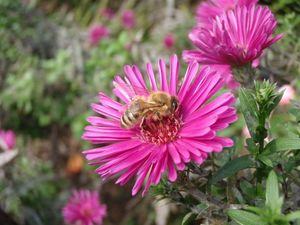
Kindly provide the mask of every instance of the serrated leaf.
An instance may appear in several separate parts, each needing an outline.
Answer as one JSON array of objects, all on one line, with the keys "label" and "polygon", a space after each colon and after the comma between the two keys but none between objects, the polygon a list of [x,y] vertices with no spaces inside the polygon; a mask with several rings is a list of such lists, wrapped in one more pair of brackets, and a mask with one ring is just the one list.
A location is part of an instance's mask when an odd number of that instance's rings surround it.
[{"label": "serrated leaf", "polygon": [[232,160],[228,162],[215,173],[212,177],[211,183],[213,184],[227,177],[229,177],[233,175],[241,170],[253,167],[255,166],[255,162],[253,158],[249,155],[246,155]]},{"label": "serrated leaf", "polygon": [[191,213],[186,214],[183,219],[181,225],[191,225],[193,222],[196,216],[194,213],[190,212]]},{"label": "serrated leaf", "polygon": [[282,138],[278,138],[272,141],[266,145],[265,150],[268,151],[274,152],[277,151],[297,150],[300,150],[300,138],[289,137],[286,137]]},{"label": "serrated leaf", "polygon": [[228,210],[228,215],[235,221],[241,225],[266,225],[265,223],[261,221],[259,216],[258,216],[253,213],[241,210]]}]

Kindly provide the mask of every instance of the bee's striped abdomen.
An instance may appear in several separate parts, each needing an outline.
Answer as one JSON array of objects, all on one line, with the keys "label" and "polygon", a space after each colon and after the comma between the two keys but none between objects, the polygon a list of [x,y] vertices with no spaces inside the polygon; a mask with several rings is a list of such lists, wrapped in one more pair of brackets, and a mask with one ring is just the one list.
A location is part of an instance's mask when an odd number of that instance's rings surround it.
[{"label": "bee's striped abdomen", "polygon": [[132,113],[132,112],[128,110],[127,109],[121,118],[121,123],[122,127],[127,128],[131,128],[135,123],[139,117],[139,113]]}]

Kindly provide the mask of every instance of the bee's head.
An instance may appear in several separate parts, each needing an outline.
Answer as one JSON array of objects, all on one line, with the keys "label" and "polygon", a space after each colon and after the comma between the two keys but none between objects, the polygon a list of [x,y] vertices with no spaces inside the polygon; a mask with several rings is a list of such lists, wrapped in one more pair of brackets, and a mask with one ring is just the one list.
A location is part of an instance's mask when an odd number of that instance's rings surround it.
[{"label": "bee's head", "polygon": [[179,107],[179,103],[178,99],[174,96],[172,96],[171,99],[171,108],[172,112],[176,112],[177,111]]}]

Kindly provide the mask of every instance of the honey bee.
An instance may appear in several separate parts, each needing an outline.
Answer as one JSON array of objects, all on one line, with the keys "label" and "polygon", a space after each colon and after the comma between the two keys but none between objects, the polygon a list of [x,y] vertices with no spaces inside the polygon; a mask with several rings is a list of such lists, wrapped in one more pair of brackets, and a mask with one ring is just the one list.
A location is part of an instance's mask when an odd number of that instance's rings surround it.
[{"label": "honey bee", "polygon": [[172,96],[167,93],[160,91],[150,93],[149,97],[140,96],[136,96],[131,102],[127,109],[124,113],[121,118],[121,126],[124,128],[130,129],[140,122],[146,119],[150,118],[156,121],[160,120],[164,117],[177,111],[179,107],[179,102],[176,96]]}]

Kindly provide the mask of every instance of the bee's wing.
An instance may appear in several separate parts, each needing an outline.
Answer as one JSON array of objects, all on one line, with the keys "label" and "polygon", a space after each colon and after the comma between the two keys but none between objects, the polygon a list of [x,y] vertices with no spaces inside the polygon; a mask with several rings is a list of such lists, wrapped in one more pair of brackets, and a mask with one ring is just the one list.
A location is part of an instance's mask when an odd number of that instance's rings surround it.
[{"label": "bee's wing", "polygon": [[119,80],[114,82],[115,87],[124,91],[128,94],[131,99],[132,99],[137,96],[143,96],[147,97],[149,94],[148,90],[142,87],[140,87],[134,86],[124,82],[123,80]]}]

